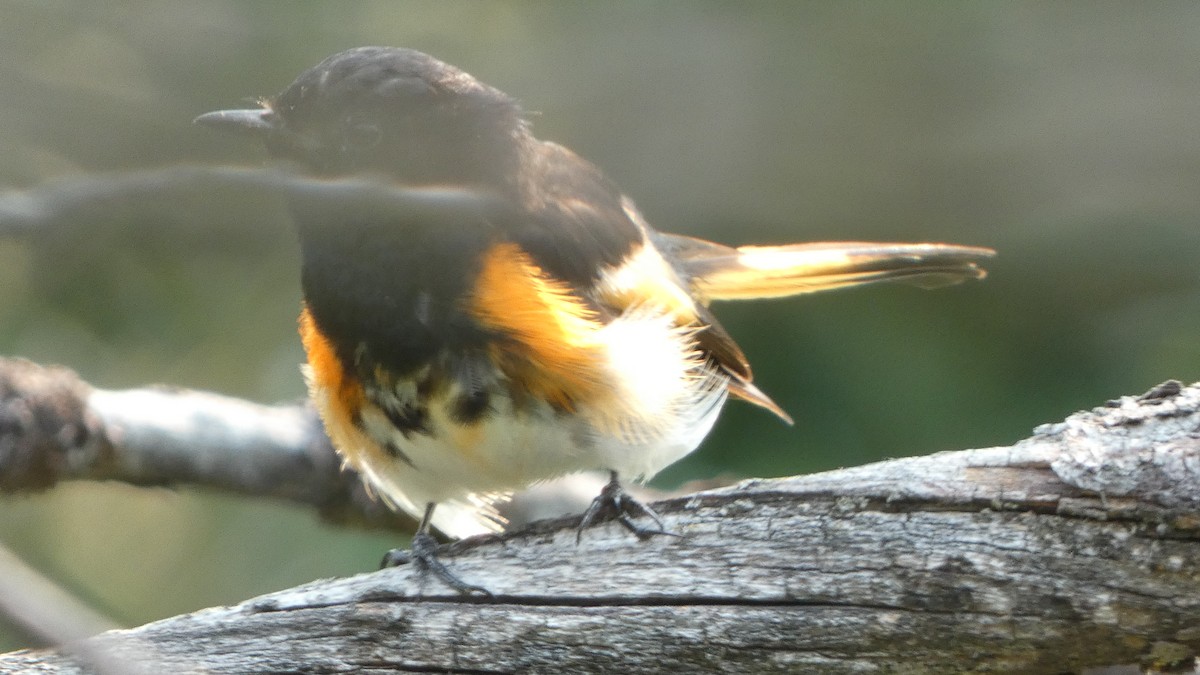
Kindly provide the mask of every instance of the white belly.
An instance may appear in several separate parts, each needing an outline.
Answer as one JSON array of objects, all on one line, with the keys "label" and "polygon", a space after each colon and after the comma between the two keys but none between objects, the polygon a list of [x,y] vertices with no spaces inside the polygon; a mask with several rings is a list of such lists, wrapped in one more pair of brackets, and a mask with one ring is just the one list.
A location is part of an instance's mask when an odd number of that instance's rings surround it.
[{"label": "white belly", "polygon": [[427,502],[438,503],[433,523],[444,532],[460,537],[498,529],[489,503],[534,483],[583,470],[612,470],[629,479],[646,479],[694,450],[711,429],[726,395],[723,386],[691,414],[677,417],[664,432],[651,439],[622,438],[599,433],[581,417],[557,414],[546,404],[513,415],[511,400],[500,397],[494,404],[498,411],[473,427],[462,427],[449,420],[442,407],[430,406],[430,433],[403,438],[378,410],[363,413],[367,432],[375,438],[387,433],[412,464],[393,459],[357,466],[377,493],[396,506],[419,518]]},{"label": "white belly", "polygon": [[[555,411],[548,403],[525,399],[514,402],[503,379],[498,379],[491,398],[489,413],[469,426],[453,421],[447,410],[457,393],[454,387],[427,403],[426,433],[400,433],[381,410],[368,403],[361,413],[361,443],[395,447],[402,452],[402,458],[386,454],[377,448],[340,448],[347,461],[362,473],[370,486],[389,503],[419,518],[428,502],[438,503],[433,522],[442,532],[459,537],[495,530],[501,526],[490,506],[496,499],[537,482],[584,470],[613,470],[625,479],[644,480],[694,450],[711,429],[727,396],[726,377],[698,358],[693,346],[665,316],[643,315],[613,322],[608,339],[607,366],[613,393],[603,404],[581,404],[572,412]],[[326,392],[314,390],[314,401],[327,401]]]}]

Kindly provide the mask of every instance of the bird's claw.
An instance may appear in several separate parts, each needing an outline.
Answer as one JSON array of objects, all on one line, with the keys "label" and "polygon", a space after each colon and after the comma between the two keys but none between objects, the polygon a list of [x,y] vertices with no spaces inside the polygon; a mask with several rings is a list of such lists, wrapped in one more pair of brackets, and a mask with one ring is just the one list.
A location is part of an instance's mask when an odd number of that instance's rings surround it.
[{"label": "bird's claw", "polygon": [[[601,519],[614,518],[637,537],[642,540],[658,535],[681,536],[666,529],[661,518],[651,507],[628,494],[620,484],[614,472],[611,478],[591,504],[583,516],[576,532],[576,543],[580,543],[583,530]],[[632,518],[643,515],[654,521],[654,528],[636,523]]]},{"label": "bird's claw", "polygon": [[434,536],[426,532],[419,532],[413,536],[409,549],[392,549],[385,554],[381,563],[381,568],[394,567],[412,563],[416,565],[420,571],[431,573],[445,584],[464,596],[481,595],[487,597],[493,597],[492,593],[481,586],[468,583],[452,572],[437,556],[438,544]]}]

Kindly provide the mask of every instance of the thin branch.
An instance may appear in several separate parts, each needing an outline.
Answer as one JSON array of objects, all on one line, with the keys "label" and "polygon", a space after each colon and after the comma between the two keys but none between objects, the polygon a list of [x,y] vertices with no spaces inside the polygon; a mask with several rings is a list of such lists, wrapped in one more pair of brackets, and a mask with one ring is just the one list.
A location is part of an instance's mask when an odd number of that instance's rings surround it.
[{"label": "thin branch", "polygon": [[117,623],[92,609],[27,564],[6,547],[0,545],[0,613],[14,621],[22,629],[42,642],[50,644],[61,644],[74,641],[118,627]]},{"label": "thin branch", "polygon": [[43,643],[64,646],[64,652],[71,654],[87,663],[92,671],[101,675],[135,675],[154,672],[146,667],[151,662],[144,652],[137,661],[113,655],[104,647],[83,638],[116,628],[117,624],[76,598],[27,564],[6,547],[0,546],[0,614]]},{"label": "thin branch", "polygon": [[467,214],[483,214],[501,208],[502,201],[485,192],[452,187],[407,188],[369,177],[326,179],[303,176],[284,167],[266,168],[224,166],[179,165],[145,170],[58,178],[28,190],[11,190],[0,194],[0,236],[21,238],[52,230],[59,224],[121,218],[126,219],[163,213],[178,214],[182,204],[194,204],[196,212],[213,201],[213,194],[255,194],[267,197],[284,197],[297,201],[314,200],[329,208],[342,207],[400,213],[416,217],[425,212],[452,209]]}]

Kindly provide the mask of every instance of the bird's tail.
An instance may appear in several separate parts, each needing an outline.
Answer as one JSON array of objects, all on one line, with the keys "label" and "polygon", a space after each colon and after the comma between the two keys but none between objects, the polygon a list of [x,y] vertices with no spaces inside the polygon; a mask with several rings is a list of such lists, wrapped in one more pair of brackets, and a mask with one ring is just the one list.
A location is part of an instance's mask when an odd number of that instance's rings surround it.
[{"label": "bird's tail", "polygon": [[705,301],[783,297],[884,281],[900,281],[929,289],[985,277],[987,272],[979,266],[979,262],[994,255],[993,249],[935,243],[917,243],[830,242],[773,246],[746,246],[735,248],[678,235],[661,235],[660,247],[670,251],[680,273],[690,284],[693,292]]}]

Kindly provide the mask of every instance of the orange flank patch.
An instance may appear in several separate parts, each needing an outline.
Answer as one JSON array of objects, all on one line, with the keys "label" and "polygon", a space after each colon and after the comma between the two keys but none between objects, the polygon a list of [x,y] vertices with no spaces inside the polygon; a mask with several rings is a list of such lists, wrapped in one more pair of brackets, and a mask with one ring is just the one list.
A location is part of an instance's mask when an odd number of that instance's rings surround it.
[{"label": "orange flank patch", "polygon": [[[395,464],[396,460],[388,455],[378,443],[364,432],[355,422],[368,404],[362,384],[344,370],[332,344],[319,330],[306,307],[299,317],[299,330],[307,356],[308,366],[307,378],[312,399],[321,417],[328,435],[334,447],[349,465],[371,477]],[[390,504],[397,504],[388,490],[379,493]],[[372,493],[380,486],[367,482]]]},{"label": "orange flank patch", "polygon": [[329,400],[318,403],[329,433],[333,436],[336,429],[349,429],[354,427],[353,418],[361,409],[365,400],[365,393],[362,385],[346,373],[333,347],[328,340],[318,329],[308,309],[304,307],[299,318],[299,330],[311,372],[311,386],[314,391],[323,391]]},{"label": "orange flank patch", "polygon": [[363,413],[363,408],[368,405],[363,385],[345,371],[331,343],[318,329],[306,307],[299,316],[299,330],[308,360],[307,378],[311,397],[320,415],[332,444],[347,464],[364,474],[367,478],[368,492],[378,495],[395,508],[403,508],[415,517],[419,512],[403,501],[403,494],[397,493],[389,483],[380,483],[378,477],[397,464],[396,459],[387,454],[377,441],[366,434],[355,422],[355,418]]},{"label": "orange flank patch", "polygon": [[601,326],[594,312],[583,303],[567,284],[550,277],[517,244],[503,243],[495,246],[486,253],[474,293],[468,300],[468,310],[482,325],[508,336],[512,341],[494,344],[492,355],[505,373],[531,395],[548,401],[565,410],[575,410],[578,403],[602,397],[606,390],[602,366],[602,350],[596,335]]}]

